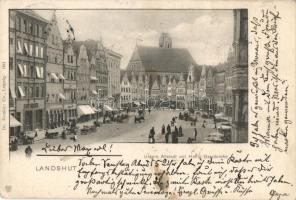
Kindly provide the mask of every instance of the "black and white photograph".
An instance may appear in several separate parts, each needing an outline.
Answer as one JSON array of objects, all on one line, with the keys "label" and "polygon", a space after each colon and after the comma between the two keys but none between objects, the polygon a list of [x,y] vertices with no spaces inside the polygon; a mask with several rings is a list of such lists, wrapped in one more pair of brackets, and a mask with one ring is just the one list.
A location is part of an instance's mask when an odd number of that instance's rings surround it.
[{"label": "black and white photograph", "polygon": [[26,198],[115,199],[165,199],[169,200],[190,199],[256,199],[285,200],[295,199],[295,150],[296,134],[295,55],[295,20],[296,2],[288,0],[232,1],[186,0],[182,1],[154,0],[100,0],[68,1],[3,0],[0,4],[0,53],[1,62],[0,85],[0,161],[0,197],[20,199]]},{"label": "black and white photograph", "polygon": [[29,155],[37,148],[45,144],[61,144],[128,143],[165,144],[224,143],[248,143],[248,9],[211,10],[193,9],[98,9],[94,10],[52,9],[9,9],[9,146],[10,154],[19,153]]}]

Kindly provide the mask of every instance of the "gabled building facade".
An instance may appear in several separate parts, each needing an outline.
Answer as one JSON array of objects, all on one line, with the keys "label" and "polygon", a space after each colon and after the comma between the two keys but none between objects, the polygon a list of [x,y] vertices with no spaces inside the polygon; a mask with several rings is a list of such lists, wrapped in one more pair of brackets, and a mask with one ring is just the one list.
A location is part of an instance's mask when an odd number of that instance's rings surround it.
[{"label": "gabled building facade", "polygon": [[128,78],[128,76],[126,72],[122,72],[123,74],[122,73],[121,84],[121,94],[120,92],[121,96],[121,104],[120,102],[121,108],[126,108],[130,106],[132,99],[132,87],[130,82]]},{"label": "gabled building facade", "polygon": [[97,42],[97,48],[95,54],[96,73],[96,76],[98,80],[97,83],[96,87],[100,97],[106,99],[108,98],[108,70],[106,53],[104,47],[102,43],[102,40],[101,40]]},{"label": "gabled building facade", "polygon": [[88,57],[86,49],[86,47],[82,44],[77,50],[78,53],[76,54],[77,56],[77,105],[87,105],[91,103],[89,101],[90,97],[90,80],[91,82],[90,66]]},{"label": "gabled building facade", "polygon": [[47,46],[46,57],[47,55],[46,74],[46,128],[53,128],[62,126],[64,123],[64,102],[65,98],[64,89],[64,83],[65,79],[63,71],[63,43],[59,29],[57,23],[56,15],[54,10],[52,18],[50,22],[46,28],[47,34],[47,38],[46,42]]},{"label": "gabled building facade", "polygon": [[73,49],[72,42],[64,42],[64,78],[65,76],[64,87],[65,99],[64,101],[65,121],[67,121],[78,118],[77,117],[77,61],[76,56]]}]

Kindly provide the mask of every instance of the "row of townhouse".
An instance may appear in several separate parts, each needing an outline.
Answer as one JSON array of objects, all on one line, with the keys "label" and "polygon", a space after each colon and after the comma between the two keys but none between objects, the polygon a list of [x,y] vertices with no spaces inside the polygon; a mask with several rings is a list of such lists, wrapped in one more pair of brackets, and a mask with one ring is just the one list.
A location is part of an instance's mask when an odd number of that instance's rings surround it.
[{"label": "row of townhouse", "polygon": [[170,101],[178,104],[177,108],[199,108],[204,111],[213,113],[222,113],[225,115],[230,117],[232,114],[232,84],[231,80],[232,72],[232,64],[227,62],[216,66],[203,66],[199,81],[195,81],[195,78],[193,74],[193,66],[189,67],[189,72],[185,74],[182,73],[174,75],[145,75],[141,73],[137,75],[133,72],[130,74],[126,71],[122,71],[121,86],[121,106],[126,107],[133,102],[143,102],[143,104],[148,104],[148,102],[158,100],[159,102],[164,101]]},{"label": "row of townhouse", "polygon": [[112,78],[118,78],[117,82],[110,78],[108,71],[111,66],[113,71],[117,69],[119,74],[119,68],[121,56],[114,52],[103,47],[102,41],[94,41],[90,40],[82,42],[78,42],[69,40],[63,40],[57,24],[56,12],[54,12],[50,21],[43,18],[32,10],[10,10],[9,16],[9,83],[10,87],[9,104],[11,121],[16,121],[20,123],[11,123],[10,133],[17,136],[20,132],[38,129],[60,127],[70,120],[86,115],[94,115],[98,110],[98,101],[108,96],[108,85],[112,82],[115,88],[113,95],[120,90],[119,77]]},{"label": "row of townhouse", "polygon": [[146,104],[150,106],[156,106],[163,102],[171,102],[169,103],[174,104],[179,108],[192,108],[197,106],[198,100],[198,81],[196,81],[193,73],[194,69],[193,64],[188,68],[189,70],[186,74],[180,73],[166,74],[168,73],[158,74],[144,74],[142,73],[136,74],[132,72],[130,75],[127,71],[122,71],[121,86],[121,106],[126,107],[130,106],[134,102]]},{"label": "row of townhouse", "polygon": [[213,113],[220,113],[228,117],[232,117],[232,79],[231,79],[233,75],[232,70],[233,65],[234,67],[234,59],[233,50],[230,48],[227,61],[224,63],[219,64],[215,66],[203,66],[199,83],[199,89],[200,103],[199,107],[203,110],[212,112]]}]

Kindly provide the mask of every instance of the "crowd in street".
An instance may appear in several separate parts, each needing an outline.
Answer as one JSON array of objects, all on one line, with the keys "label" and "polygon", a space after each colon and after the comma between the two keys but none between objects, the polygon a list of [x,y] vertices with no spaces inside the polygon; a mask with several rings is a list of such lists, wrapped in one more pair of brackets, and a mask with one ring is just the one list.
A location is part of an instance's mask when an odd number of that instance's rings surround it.
[{"label": "crowd in street", "polygon": [[[197,140],[198,130],[197,132],[196,124],[198,120],[196,114],[194,118],[192,118],[186,111],[184,114],[180,112],[178,117],[174,116],[171,120],[169,124],[165,125],[164,123],[161,128],[161,134],[165,136],[164,137],[165,143],[175,143],[179,143],[179,139],[177,138],[184,136],[183,131],[181,124],[178,128],[177,123],[177,119],[181,120],[190,121],[191,121],[191,126],[194,126],[193,130],[193,134],[192,137],[188,137],[187,139],[187,143],[192,143]],[[155,129],[153,125],[149,132],[148,141],[148,143],[155,143]],[[207,121],[204,119],[201,126],[202,128],[206,128],[207,126]],[[214,129],[217,129],[215,117],[214,119],[213,117]]]}]

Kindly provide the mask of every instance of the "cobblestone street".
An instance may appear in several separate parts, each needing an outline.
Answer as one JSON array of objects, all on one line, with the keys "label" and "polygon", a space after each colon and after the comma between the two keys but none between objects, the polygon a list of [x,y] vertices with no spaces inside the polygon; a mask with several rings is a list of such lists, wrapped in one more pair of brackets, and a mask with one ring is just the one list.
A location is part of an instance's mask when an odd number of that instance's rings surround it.
[{"label": "cobblestone street", "polygon": [[[100,127],[97,127],[96,132],[90,133],[86,135],[82,135],[78,132],[78,140],[75,142],[84,145],[90,145],[98,143],[148,143],[148,138],[149,132],[152,126],[156,127],[155,128],[155,137],[156,143],[165,143],[165,136],[161,134],[161,128],[163,124],[167,126],[170,122],[173,116],[178,116],[181,111],[165,110],[155,110],[150,113],[146,112],[145,120],[140,123],[134,123],[134,113],[129,113],[129,117],[122,123],[112,123],[104,124]],[[196,126],[191,126],[190,122],[182,120],[177,119],[176,122],[178,128],[182,126],[184,136],[178,138],[179,143],[186,143],[188,138],[189,137],[194,138],[194,127],[198,128],[197,129],[197,140],[192,142],[200,143],[204,141],[208,134],[215,131],[214,128],[213,120],[210,119],[206,120],[206,128],[203,128],[202,125],[203,119],[199,117]],[[57,139],[44,139],[44,137],[39,135],[40,139],[30,146],[34,149],[41,149],[44,144],[47,143],[53,145],[62,144],[66,145],[76,143],[70,139],[70,134],[67,139],[62,139],[60,135]],[[21,145],[17,151],[11,153],[11,155],[21,152],[22,154],[27,145]],[[80,129],[85,125],[91,125],[93,121],[78,124]],[[170,144],[172,140],[170,135],[169,140]],[[58,131],[61,132],[63,128],[59,128]]]}]

